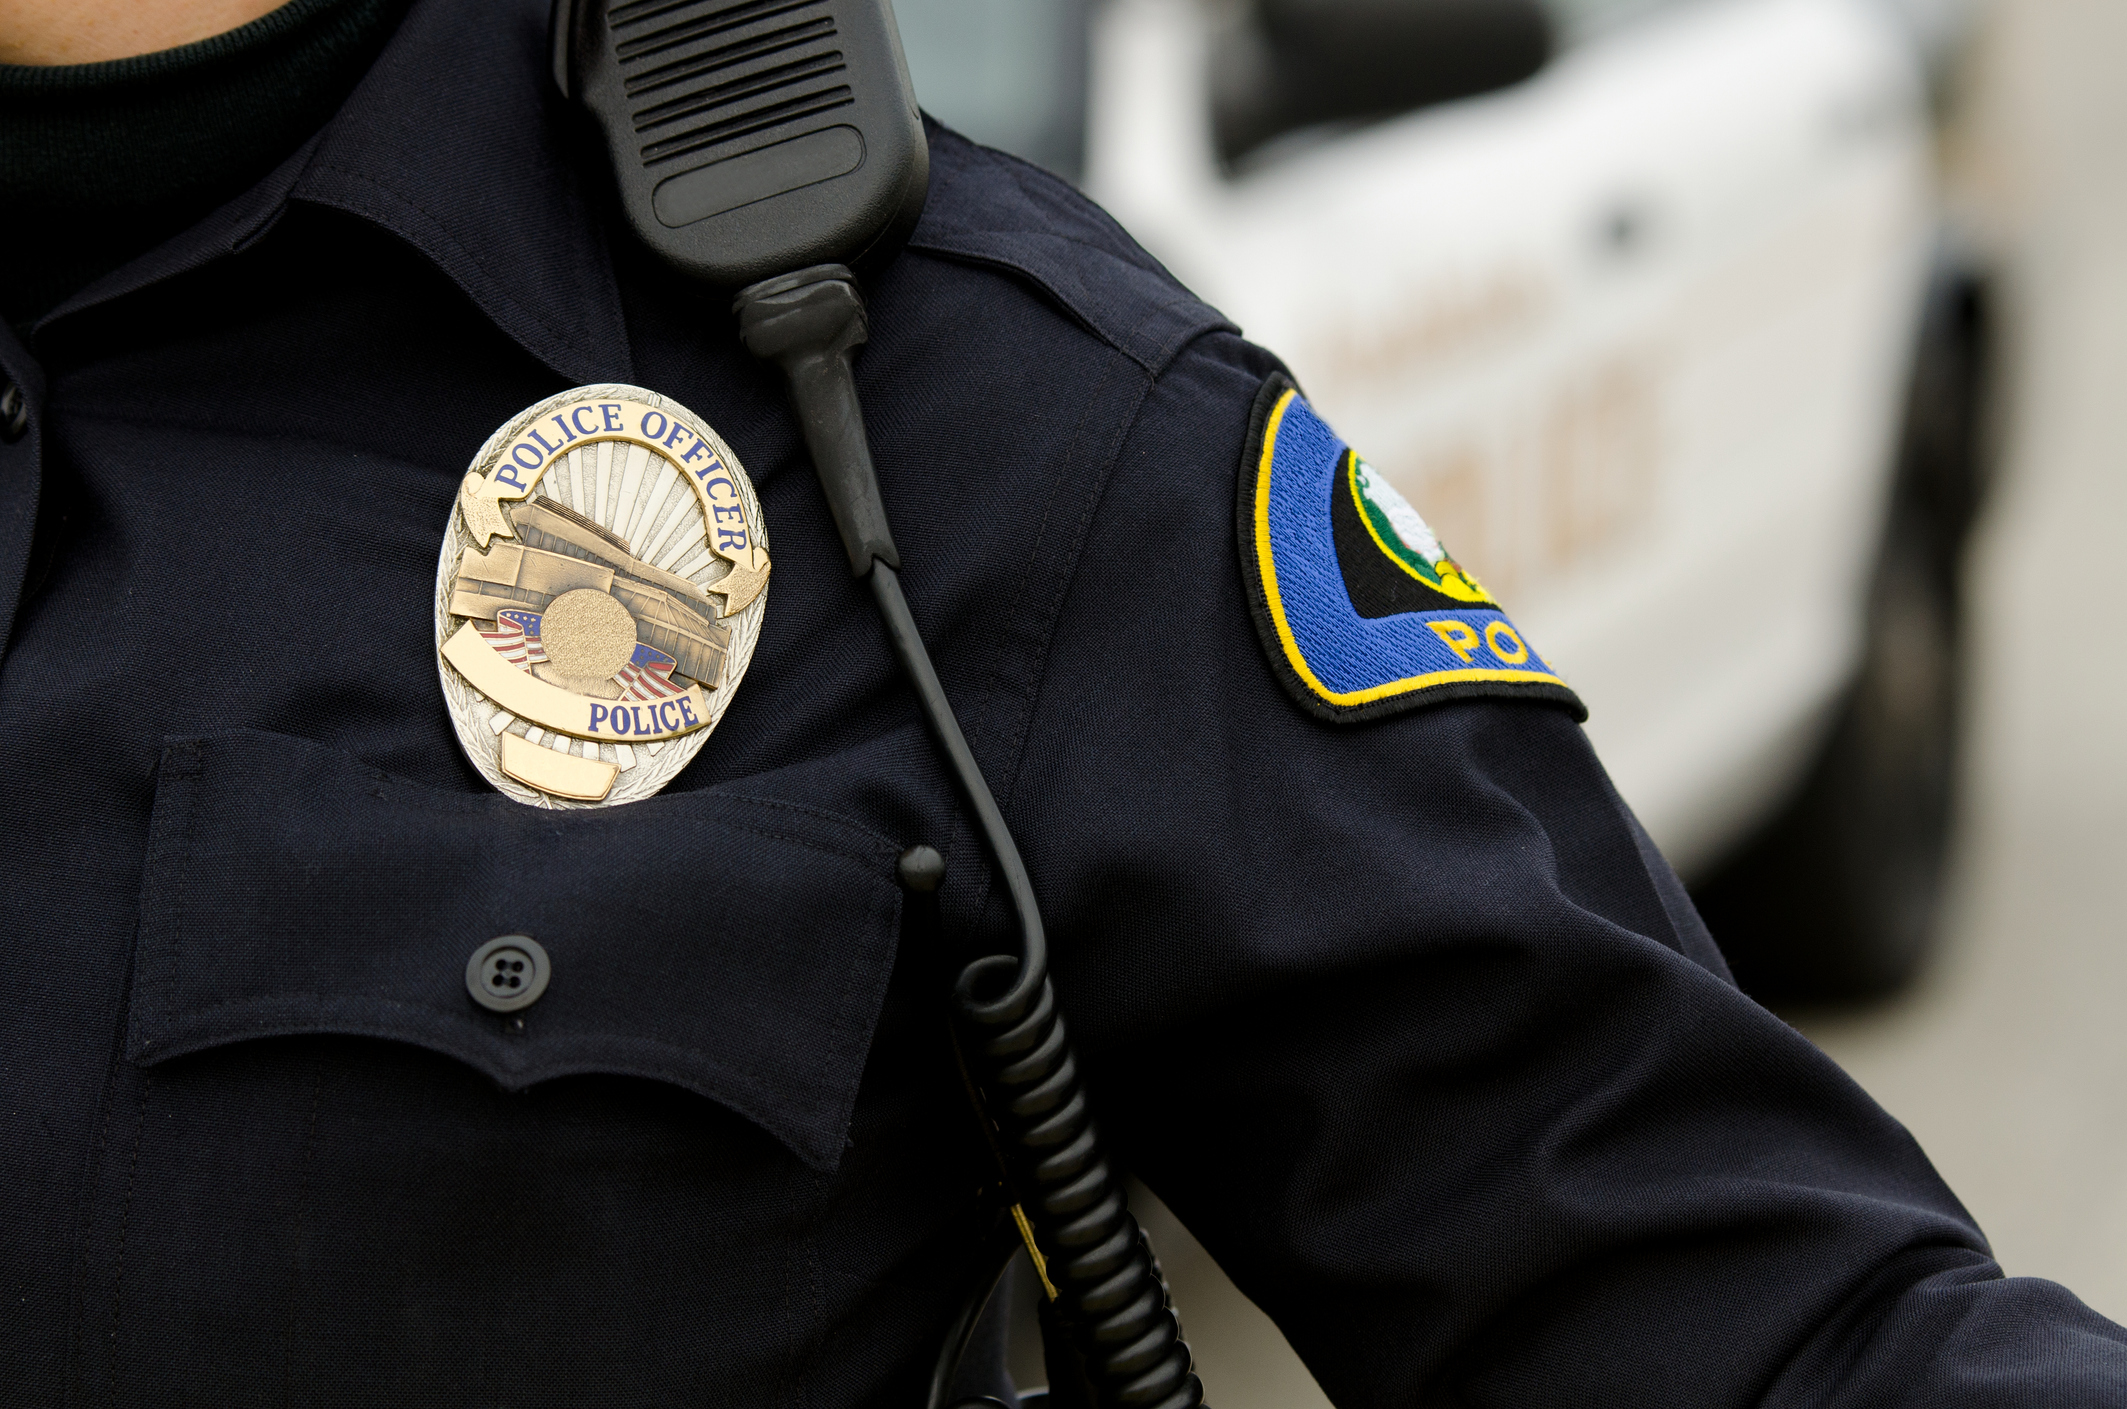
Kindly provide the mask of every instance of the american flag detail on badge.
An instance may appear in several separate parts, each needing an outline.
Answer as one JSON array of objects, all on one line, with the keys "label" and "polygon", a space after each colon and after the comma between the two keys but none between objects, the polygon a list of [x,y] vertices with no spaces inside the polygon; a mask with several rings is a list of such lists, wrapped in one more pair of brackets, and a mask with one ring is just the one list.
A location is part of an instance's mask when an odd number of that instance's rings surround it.
[{"label": "american flag detail on badge", "polygon": [[[497,613],[495,630],[480,628],[479,635],[504,659],[523,671],[548,660],[540,638],[542,614],[528,611],[506,610]],[[671,679],[677,663],[674,657],[638,641],[630,662],[612,677],[626,698],[647,701],[671,698],[687,693]]]},{"label": "american flag detail on badge", "polygon": [[513,665],[528,670],[534,664],[544,663],[547,658],[540,639],[541,614],[506,610],[498,613],[495,630],[481,629],[480,634],[487,643]]}]

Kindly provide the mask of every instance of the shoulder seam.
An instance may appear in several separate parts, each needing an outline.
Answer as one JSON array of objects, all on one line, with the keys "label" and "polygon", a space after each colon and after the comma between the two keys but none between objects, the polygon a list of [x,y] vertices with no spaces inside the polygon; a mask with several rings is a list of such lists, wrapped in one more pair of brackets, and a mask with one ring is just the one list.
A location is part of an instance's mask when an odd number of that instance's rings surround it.
[{"label": "shoulder seam", "polygon": [[[994,227],[940,214],[938,198],[958,184],[965,168],[958,162],[936,162],[937,182],[923,220],[906,245],[909,251],[997,269],[1030,284],[1089,333],[1124,354],[1155,378],[1161,374],[1184,346],[1203,333],[1221,330],[1239,333],[1238,327],[1187,289],[1148,254],[1137,248],[1126,230],[1104,210],[1087,200],[1085,216],[1112,230],[1120,248],[1112,248],[1060,225],[1000,223]],[[1149,303],[1150,310],[1124,330],[1116,330],[1116,319],[1102,318],[1086,300],[1043,272],[1038,259],[1013,258],[1008,251],[987,247],[986,237],[1051,241],[1066,245],[1167,286],[1168,296]],[[1025,160],[968,141],[939,128],[980,159],[994,161],[1000,173],[1031,200],[1038,185],[1046,198],[1084,201],[1084,197],[1060,177]],[[1165,319],[1173,328],[1146,338],[1138,335]]]},{"label": "shoulder seam", "polygon": [[[912,241],[909,248],[918,253],[991,268],[1015,277],[1032,286],[1088,333],[1132,360],[1151,377],[1162,376],[1182,349],[1199,337],[1220,331],[1239,334],[1239,327],[1212,311],[1186,289],[1167,301],[1153,306],[1132,328],[1133,333],[1165,314],[1196,304],[1212,316],[1194,319],[1176,318],[1175,333],[1149,347],[1133,346],[1084,314],[1068,296],[1022,264],[994,255],[940,243]],[[1052,234],[1048,237],[1071,241],[1104,254],[1096,247],[1068,236]]]}]

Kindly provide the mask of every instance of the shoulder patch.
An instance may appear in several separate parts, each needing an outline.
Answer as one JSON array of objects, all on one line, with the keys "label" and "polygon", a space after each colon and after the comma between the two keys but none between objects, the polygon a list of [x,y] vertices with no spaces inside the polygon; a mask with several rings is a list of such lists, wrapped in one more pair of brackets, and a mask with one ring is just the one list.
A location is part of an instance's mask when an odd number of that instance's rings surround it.
[{"label": "shoulder patch", "polygon": [[1333,433],[1284,374],[1272,374],[1256,398],[1241,468],[1236,515],[1238,547],[1256,626],[1273,667],[1293,697],[1312,713],[1331,722],[1352,723],[1450,699],[1481,696],[1535,699],[1562,704],[1585,719],[1583,704],[1524,639],[1486,590],[1448,556],[1424,520],[1386,480]]}]

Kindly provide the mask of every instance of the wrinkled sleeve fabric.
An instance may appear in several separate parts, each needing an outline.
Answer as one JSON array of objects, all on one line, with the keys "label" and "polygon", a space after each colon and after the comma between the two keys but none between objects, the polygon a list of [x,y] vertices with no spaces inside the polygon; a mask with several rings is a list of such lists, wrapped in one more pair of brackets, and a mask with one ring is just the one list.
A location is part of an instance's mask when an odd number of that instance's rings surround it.
[{"label": "wrinkled sleeve fabric", "polygon": [[1057,978],[1106,1123],[1123,1154],[1282,1328],[1338,1405],[1711,1406],[2065,1405],[2127,1402],[2127,1336],[2054,1283],[2002,1277],[1976,1227],[1907,1133],[1808,1042],[1736,990],[1686,895],[1618,796],[1567,711],[1540,703],[1458,701],[1355,727],[1308,718],[1280,689],[1254,635],[1235,554],[1232,498],[1250,401],[1274,363],[1240,339],[1217,333],[1194,342],[1156,380],[1114,465],[1052,644],[1036,712],[1007,800],[1055,935]]}]

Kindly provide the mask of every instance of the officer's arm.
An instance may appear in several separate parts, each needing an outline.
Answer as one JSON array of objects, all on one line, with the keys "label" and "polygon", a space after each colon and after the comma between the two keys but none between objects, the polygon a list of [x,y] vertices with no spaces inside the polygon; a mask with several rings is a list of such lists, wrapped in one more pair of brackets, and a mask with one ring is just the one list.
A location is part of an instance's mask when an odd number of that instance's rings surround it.
[{"label": "officer's arm", "polygon": [[1234,494],[1251,405],[1272,364],[1236,338],[1202,338],[1160,376],[1115,467],[1052,648],[1038,715],[1008,804],[1055,934],[1057,976],[1108,1126],[1125,1156],[1281,1326],[1338,1404],[1922,1405],[2114,1402],[2127,1394],[2127,1336],[2053,1283],[2003,1277],[1973,1224],[1905,1131],[1810,1044],[1735,989],[1681,888],[1616,795],[1567,709],[1540,702],[1454,700],[1355,725],[1313,718],[1283,689],[1252,623],[1236,546]]}]

